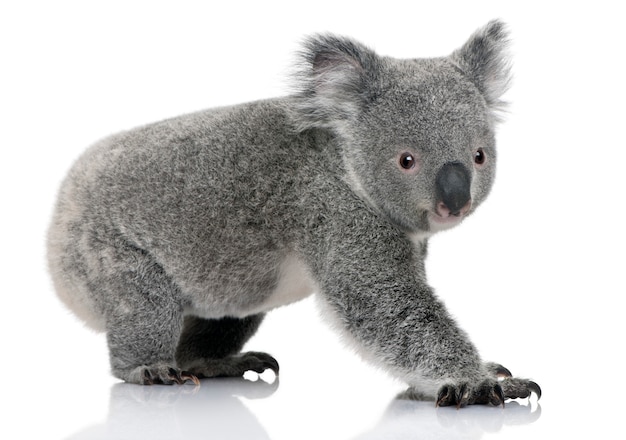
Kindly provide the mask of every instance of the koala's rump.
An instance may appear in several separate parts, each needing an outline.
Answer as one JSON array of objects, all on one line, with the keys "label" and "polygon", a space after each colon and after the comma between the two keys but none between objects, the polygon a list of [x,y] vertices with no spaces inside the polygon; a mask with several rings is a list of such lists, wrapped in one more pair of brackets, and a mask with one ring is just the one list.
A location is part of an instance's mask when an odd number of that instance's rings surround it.
[{"label": "koala's rump", "polygon": [[126,294],[116,284],[124,271],[139,270],[149,275],[158,268],[170,281],[183,306],[207,316],[240,315],[261,310],[285,279],[285,265],[294,255],[293,236],[304,220],[301,207],[306,205],[301,189],[317,171],[302,172],[310,165],[320,166],[314,152],[286,129],[287,120],[280,102],[267,101],[188,115],[115,135],[91,147],[75,164],[62,186],[49,235],[49,262],[59,295],[69,307],[94,327],[101,328],[103,315]]}]

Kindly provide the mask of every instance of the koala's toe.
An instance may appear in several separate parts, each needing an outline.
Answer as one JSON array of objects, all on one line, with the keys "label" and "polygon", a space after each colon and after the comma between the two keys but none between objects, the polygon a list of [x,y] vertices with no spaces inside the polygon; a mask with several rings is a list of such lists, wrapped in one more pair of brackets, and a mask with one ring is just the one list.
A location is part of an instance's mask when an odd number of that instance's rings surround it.
[{"label": "koala's toe", "polygon": [[508,378],[500,382],[503,388],[506,399],[529,398],[534,393],[540,400],[542,393],[540,386],[536,382],[525,379],[515,378]]}]

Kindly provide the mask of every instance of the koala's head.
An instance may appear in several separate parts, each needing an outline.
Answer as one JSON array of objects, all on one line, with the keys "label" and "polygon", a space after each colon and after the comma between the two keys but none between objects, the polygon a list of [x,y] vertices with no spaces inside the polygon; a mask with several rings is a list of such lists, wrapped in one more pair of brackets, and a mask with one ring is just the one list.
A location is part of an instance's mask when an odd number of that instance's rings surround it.
[{"label": "koala's head", "polygon": [[379,56],[366,47],[349,39],[328,35],[313,37],[307,41],[304,53],[306,65],[304,84],[298,103],[298,120],[301,129],[320,128],[332,131],[339,141],[347,180],[356,193],[408,232],[427,235],[456,225],[479,205],[489,193],[494,177],[496,156],[494,130],[502,104],[500,100],[509,83],[509,68],[505,54],[507,36],[502,22],[494,21],[478,31],[460,48],[445,58],[402,60]]}]

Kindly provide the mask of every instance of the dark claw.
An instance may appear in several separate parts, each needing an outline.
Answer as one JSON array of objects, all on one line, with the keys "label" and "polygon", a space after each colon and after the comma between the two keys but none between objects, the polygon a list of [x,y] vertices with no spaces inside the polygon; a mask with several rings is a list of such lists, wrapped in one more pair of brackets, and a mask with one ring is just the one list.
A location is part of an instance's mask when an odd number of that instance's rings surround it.
[{"label": "dark claw", "polygon": [[451,391],[450,387],[446,386],[445,386],[440,389],[436,402],[436,407],[445,406],[447,406],[451,404]]},{"label": "dark claw", "polygon": [[502,388],[499,384],[496,384],[492,391],[490,392],[489,397],[489,401],[493,406],[497,406],[502,405],[503,409],[505,406],[505,397],[504,392]]},{"label": "dark claw", "polygon": [[180,377],[180,373],[175,369],[173,368],[169,368],[168,373],[168,379],[180,385],[184,383],[184,380]]},{"label": "dark claw", "polygon": [[457,404],[455,408],[459,409],[466,406],[468,404],[470,395],[467,384],[462,384],[456,396],[455,395]]},{"label": "dark claw", "polygon": [[279,371],[279,365],[277,361],[273,357],[269,357],[271,358],[267,361],[268,368],[269,368],[276,374],[274,375],[278,375]]},{"label": "dark claw", "polygon": [[532,381],[529,381],[528,383],[528,387],[530,391],[535,393],[537,396],[538,401],[541,397],[542,393],[541,389],[538,384]]},{"label": "dark claw", "polygon": [[508,378],[512,377],[512,373],[506,368],[500,364],[492,362],[487,362],[489,363],[486,363],[487,370],[496,377],[499,378]]},{"label": "dark claw", "polygon": [[506,368],[501,365],[498,365],[496,371],[495,371],[497,376],[499,377],[508,378],[512,377],[512,373]]},{"label": "dark claw", "polygon": [[191,373],[186,371],[182,371],[180,374],[182,379],[186,380],[185,381],[189,380],[193,382],[195,384],[194,385],[198,386],[200,385],[200,381],[198,377],[197,377]]},{"label": "dark claw", "polygon": [[179,371],[171,367],[169,370],[168,378],[177,384],[182,385],[188,380],[192,381],[196,385],[200,385],[199,379],[194,375],[188,372],[183,371]]},{"label": "dark claw", "polygon": [[149,370],[147,369],[145,369],[143,373],[144,377],[143,382],[144,385],[153,385],[154,383],[153,379]]},{"label": "dark claw", "polygon": [[265,353],[257,352],[250,352],[245,354],[248,358],[248,363],[247,367],[248,369],[257,373],[263,373],[267,369],[271,369],[278,377],[279,369],[279,365],[275,358]]}]

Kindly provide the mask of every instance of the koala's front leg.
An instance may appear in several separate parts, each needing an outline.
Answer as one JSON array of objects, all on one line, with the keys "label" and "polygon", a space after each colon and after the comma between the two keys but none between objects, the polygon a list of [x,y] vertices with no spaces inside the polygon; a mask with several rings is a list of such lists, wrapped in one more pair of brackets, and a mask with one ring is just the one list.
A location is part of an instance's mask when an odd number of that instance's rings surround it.
[{"label": "koala's front leg", "polygon": [[[453,405],[462,406],[475,403],[502,404],[507,397],[516,397],[508,394],[488,364],[483,363],[476,349],[467,336],[457,325],[425,281],[423,266],[423,253],[398,231],[391,227],[386,228],[379,226],[375,230],[362,232],[357,239],[342,238],[333,242],[332,250],[320,271],[322,298],[338,324],[357,345],[367,358],[384,367],[395,376],[404,380],[422,396],[436,401],[438,405]],[[514,384],[524,389],[523,382]]]}]

